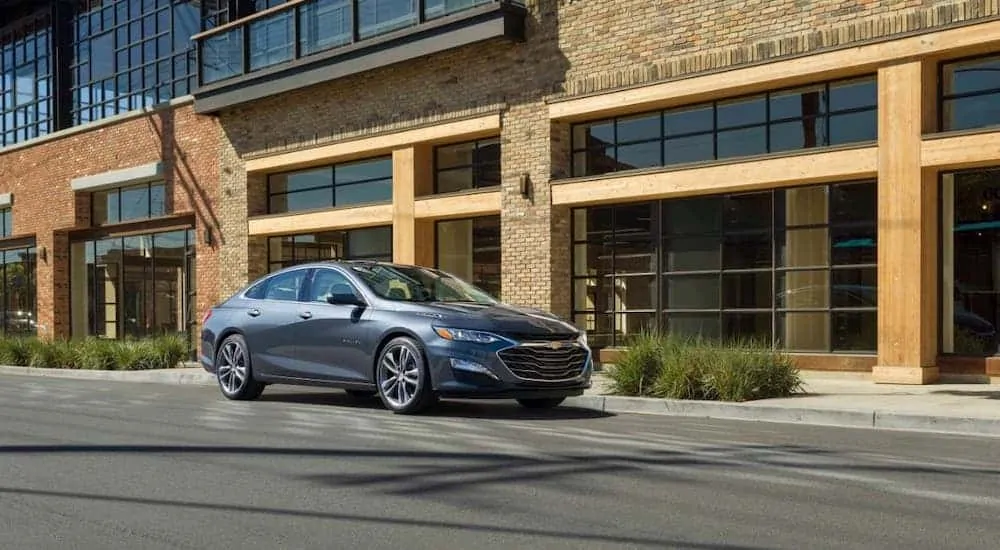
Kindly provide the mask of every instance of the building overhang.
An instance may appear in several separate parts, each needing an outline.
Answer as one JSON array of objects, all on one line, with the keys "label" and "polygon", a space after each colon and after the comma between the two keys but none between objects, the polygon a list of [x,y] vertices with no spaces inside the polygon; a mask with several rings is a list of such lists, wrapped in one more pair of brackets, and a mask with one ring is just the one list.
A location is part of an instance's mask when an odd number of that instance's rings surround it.
[{"label": "building overhang", "polygon": [[501,39],[524,41],[527,9],[517,3],[503,1],[491,3],[381,36],[369,39],[257,71],[199,87],[194,93],[194,111],[201,114],[214,113],[243,104],[434,54],[489,40]]}]

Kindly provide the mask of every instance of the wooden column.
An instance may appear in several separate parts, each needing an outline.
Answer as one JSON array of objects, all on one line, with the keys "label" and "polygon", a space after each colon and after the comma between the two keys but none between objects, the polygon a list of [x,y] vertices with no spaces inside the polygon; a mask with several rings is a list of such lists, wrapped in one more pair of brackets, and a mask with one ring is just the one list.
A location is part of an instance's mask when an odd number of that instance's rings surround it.
[{"label": "wooden column", "polygon": [[420,145],[393,150],[393,262],[415,265],[434,266],[434,247],[433,222],[428,220],[418,220],[415,216],[415,201],[417,197],[429,194],[432,187],[433,167],[431,146]]},{"label": "wooden column", "polygon": [[925,384],[937,382],[939,375],[936,363],[938,344],[938,301],[937,176],[935,172],[921,169],[921,136],[924,130],[933,128],[933,103],[926,98],[935,93],[933,65],[926,61],[914,61],[881,68],[878,75],[879,98],[878,245],[878,363],[873,369],[873,380],[878,383],[907,384]]}]

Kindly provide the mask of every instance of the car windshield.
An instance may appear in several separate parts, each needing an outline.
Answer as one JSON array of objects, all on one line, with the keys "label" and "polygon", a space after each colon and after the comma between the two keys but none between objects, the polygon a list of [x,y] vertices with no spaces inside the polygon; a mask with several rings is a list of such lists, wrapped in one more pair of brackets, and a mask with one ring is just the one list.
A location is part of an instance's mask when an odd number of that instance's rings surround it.
[{"label": "car windshield", "polygon": [[484,291],[473,285],[460,279],[436,270],[410,266],[390,266],[382,264],[358,265],[351,267],[372,291],[382,298],[391,300],[415,302],[440,302],[473,303],[486,305],[495,304],[497,300]]}]

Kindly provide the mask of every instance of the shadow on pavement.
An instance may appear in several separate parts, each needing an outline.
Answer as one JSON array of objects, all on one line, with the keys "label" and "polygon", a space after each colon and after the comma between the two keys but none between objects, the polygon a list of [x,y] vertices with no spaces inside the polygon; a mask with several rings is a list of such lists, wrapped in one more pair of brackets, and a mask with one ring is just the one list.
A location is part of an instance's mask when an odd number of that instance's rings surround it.
[{"label": "shadow on pavement", "polygon": [[965,397],[972,397],[990,400],[1000,400],[1000,391],[975,391],[953,390],[936,390],[929,392],[932,394],[949,395]]},{"label": "shadow on pavement", "polygon": [[[436,417],[482,419],[497,419],[531,421],[579,420],[606,418],[617,416],[611,413],[565,405],[550,410],[534,410],[525,408],[510,400],[443,400],[419,415],[422,417]],[[341,391],[274,391],[268,390],[258,400],[264,402],[289,403],[371,410],[380,410],[392,415],[383,405],[378,397],[364,398],[351,396]]]}]

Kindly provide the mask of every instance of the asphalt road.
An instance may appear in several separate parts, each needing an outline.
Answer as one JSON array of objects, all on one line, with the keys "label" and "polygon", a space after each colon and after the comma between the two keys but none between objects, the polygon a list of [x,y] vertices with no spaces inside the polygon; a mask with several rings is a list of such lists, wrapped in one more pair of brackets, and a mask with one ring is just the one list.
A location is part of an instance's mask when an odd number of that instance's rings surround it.
[{"label": "asphalt road", "polygon": [[635,416],[610,416],[570,409],[534,414],[507,403],[444,403],[426,417],[394,417],[374,402],[356,402],[335,391],[269,388],[260,402],[228,403],[212,388],[0,376],[0,549],[289,548],[351,549],[606,548],[642,547],[696,549],[790,548],[997,549],[1000,543],[1000,440],[797,426]]}]

